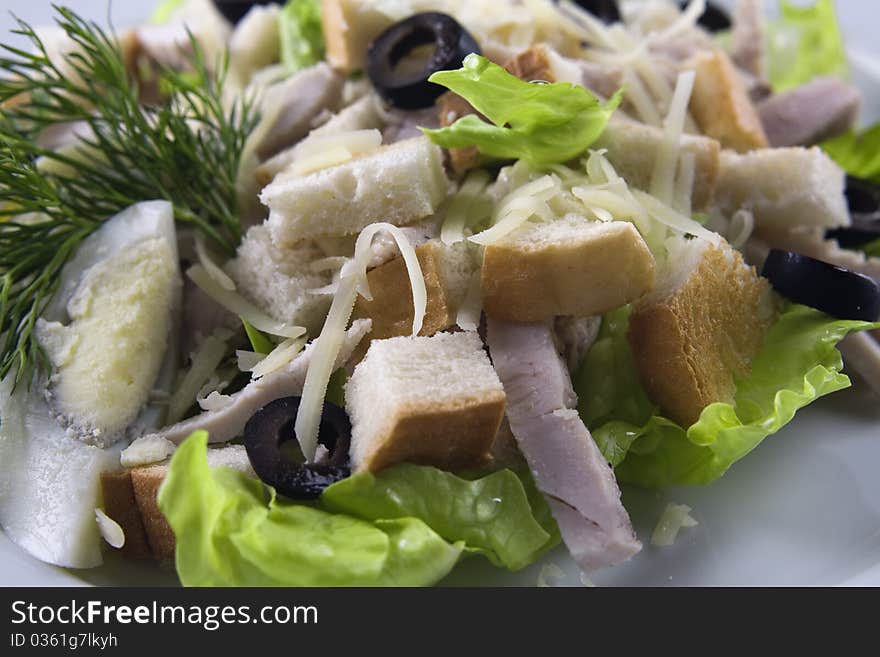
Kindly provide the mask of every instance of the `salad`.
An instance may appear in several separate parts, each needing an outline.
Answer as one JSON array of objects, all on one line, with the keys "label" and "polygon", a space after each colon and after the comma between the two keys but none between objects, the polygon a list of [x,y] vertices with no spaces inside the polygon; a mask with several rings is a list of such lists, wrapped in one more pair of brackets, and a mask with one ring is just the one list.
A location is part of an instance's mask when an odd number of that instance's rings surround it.
[{"label": "salad", "polygon": [[711,485],[814,400],[849,386],[842,360],[880,394],[880,170],[876,128],[856,131],[860,94],[852,85],[832,0],[798,8],[782,0],[779,19],[766,20],[760,0],[740,0],[731,14],[706,0],[608,2],[532,0],[290,0],[283,4],[172,0],[159,4],[149,24],[108,31],[59,6],[53,28],[18,23],[25,47],[6,45],[0,59],[0,521],[8,538],[41,561],[72,568],[99,567],[107,551],[173,564],[182,584],[201,586],[424,586],[440,582],[465,558],[515,572],[562,544],[585,574],[636,559],[645,542],[668,544],[693,521],[686,506],[669,505],[653,536],[637,536],[618,486]]}]

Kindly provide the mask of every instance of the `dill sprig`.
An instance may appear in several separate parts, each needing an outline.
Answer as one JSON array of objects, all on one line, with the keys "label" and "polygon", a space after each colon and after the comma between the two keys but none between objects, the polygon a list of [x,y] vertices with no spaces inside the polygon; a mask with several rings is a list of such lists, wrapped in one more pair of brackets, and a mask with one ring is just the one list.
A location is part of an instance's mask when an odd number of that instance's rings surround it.
[{"label": "dill sprig", "polygon": [[[257,120],[250,102],[242,101],[227,109],[221,101],[226,62],[220,62],[216,76],[210,73],[198,43],[191,37],[191,71],[161,71],[167,102],[153,106],[140,105],[138,86],[127,71],[118,41],[95,24],[84,20],[67,8],[55,6],[57,23],[72,41],[74,52],[66,56],[62,71],[32,27],[19,19],[17,33],[27,38],[32,50],[3,45],[0,57],[0,306],[0,379],[15,371],[16,384],[48,364],[33,329],[57,287],[62,269],[79,244],[108,218],[137,202],[162,198],[173,203],[176,221],[191,225],[231,255],[242,236],[236,196],[236,178],[245,141]],[[76,123],[80,139],[73,147],[54,150],[41,145],[40,136],[48,127]]]}]

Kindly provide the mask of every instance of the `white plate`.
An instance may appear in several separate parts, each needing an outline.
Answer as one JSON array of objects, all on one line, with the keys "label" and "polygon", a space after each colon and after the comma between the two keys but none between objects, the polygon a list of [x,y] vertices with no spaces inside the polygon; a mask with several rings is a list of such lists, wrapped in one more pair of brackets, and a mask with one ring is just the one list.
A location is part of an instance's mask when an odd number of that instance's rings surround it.
[{"label": "white plate", "polygon": [[[791,425],[769,438],[716,484],[704,488],[671,489],[660,492],[632,489],[624,491],[624,500],[646,549],[629,563],[591,576],[597,585],[687,586],[880,584],[880,402],[858,383],[851,389],[837,393],[801,411]],[[0,533],[0,584],[25,586],[104,585],[170,585],[176,582],[174,574],[144,563],[127,562],[110,553],[103,567],[87,571],[70,571],[45,565],[26,555]],[[837,3],[854,63],[854,78],[866,95],[863,123],[880,119],[880,50],[875,44],[870,26],[876,23],[877,5],[870,0]],[[561,547],[540,563],[514,575],[491,568],[478,558],[462,563],[448,579],[448,584],[535,585],[542,571],[549,576],[557,565],[566,575],[559,583],[581,584],[576,568]],[[668,500],[690,505],[700,525],[683,531],[674,546],[659,549],[648,544],[651,531]],[[48,0],[5,0],[4,6],[35,25],[51,17]],[[107,0],[66,0],[66,4],[85,16],[99,20],[106,18]],[[131,24],[144,16],[142,3],[113,3],[113,17],[117,25]],[[0,17],[0,40],[5,41],[12,19],[4,12]]]}]

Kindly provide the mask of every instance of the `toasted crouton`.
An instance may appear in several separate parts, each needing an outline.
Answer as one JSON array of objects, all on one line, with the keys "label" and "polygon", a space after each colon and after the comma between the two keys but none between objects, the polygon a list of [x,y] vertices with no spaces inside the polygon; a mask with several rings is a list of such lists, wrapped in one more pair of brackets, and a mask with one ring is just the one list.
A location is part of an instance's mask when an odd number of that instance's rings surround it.
[{"label": "toasted crouton", "polygon": [[741,152],[767,147],[768,143],[759,115],[751,101],[744,82],[727,55],[720,50],[698,53],[691,61],[696,73],[690,105],[690,110],[704,134],[716,139],[725,147]]},{"label": "toasted crouton", "polygon": [[281,174],[261,192],[260,200],[271,209],[267,222],[274,243],[280,247],[289,246],[305,239],[356,234],[369,224],[382,221],[398,225],[410,224],[435,213],[449,191],[449,182],[444,171],[442,151],[424,136],[401,141],[347,162],[303,176]]},{"label": "toasted crouton", "polygon": [[[662,129],[625,119],[613,118],[592,148],[607,150],[606,156],[621,176],[633,187],[644,190],[649,189],[657,154],[663,143],[664,135]],[[680,145],[682,153],[692,153],[695,159],[695,174],[692,198],[692,210],[699,211],[707,209],[713,200],[719,175],[720,144],[712,138],[692,135],[682,135]]]},{"label": "toasted crouton", "polygon": [[603,313],[637,299],[651,289],[654,281],[654,259],[644,241],[634,226],[625,222],[591,222],[577,215],[569,215],[558,221],[521,227],[508,236],[485,247],[481,283],[484,312],[493,319],[515,322],[540,322],[556,316],[590,316]]},{"label": "toasted crouton", "polygon": [[152,554],[134,492],[130,470],[121,470],[114,472],[106,472],[101,474],[101,486],[104,512],[122,528],[125,538],[125,542],[120,550],[125,557],[138,559],[151,557]]},{"label": "toasted crouton", "polygon": [[741,208],[749,209],[754,215],[756,228],[772,230],[786,230],[795,226],[834,227],[849,225],[850,221],[845,195],[845,174],[821,149],[793,147],[756,150],[746,154],[722,151],[715,203],[722,212],[729,215]]},{"label": "toasted crouton", "polygon": [[[427,292],[427,304],[422,328],[419,335],[429,336],[455,325],[458,308],[465,295],[472,275],[476,270],[476,264],[470,256],[467,243],[462,242],[448,247],[438,240],[432,240],[416,248]],[[372,297],[370,301],[359,296],[353,313],[354,318],[370,318],[372,323],[371,339],[380,339],[411,334],[414,311],[409,277],[403,258],[396,258],[368,272],[367,277]]]},{"label": "toasted crouton", "polygon": [[628,337],[641,381],[650,399],[659,405],[664,415],[686,427],[696,422],[704,408],[714,402],[733,402],[736,380],[749,372],[751,361],[761,348],[766,333],[774,318],[772,297],[767,281],[759,277],[754,268],[746,265],[739,253],[722,241],[714,245],[695,237],[682,245],[683,252],[663,276],[657,290],[647,299],[636,307],[631,316]]},{"label": "toasted crouton", "polygon": [[[168,462],[134,468],[101,476],[105,513],[122,527],[126,541],[121,551],[125,557],[152,557],[161,561],[173,560],[175,552],[175,537],[173,531],[159,508],[157,500],[158,491],[168,472]],[[254,476],[244,446],[236,445],[215,449],[209,449],[207,453],[209,467],[227,466]]]},{"label": "toasted crouton", "polygon": [[352,420],[351,460],[356,471],[376,471],[400,462],[419,463],[453,471],[480,467],[489,461],[491,447],[504,414],[505,396],[501,383],[487,356],[477,332],[439,333],[431,337],[400,337],[373,341],[364,360],[358,364],[345,389],[346,408]]}]

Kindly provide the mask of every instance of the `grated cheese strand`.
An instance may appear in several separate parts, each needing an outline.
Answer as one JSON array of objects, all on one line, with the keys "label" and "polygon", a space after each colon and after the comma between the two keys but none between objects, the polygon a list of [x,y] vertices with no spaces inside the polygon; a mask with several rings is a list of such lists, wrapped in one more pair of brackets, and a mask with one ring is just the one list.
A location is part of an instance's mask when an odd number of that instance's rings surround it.
[{"label": "grated cheese strand", "polygon": [[694,71],[686,71],[679,74],[668,113],[664,125],[664,135],[655,162],[650,187],[651,194],[666,205],[671,205],[673,201],[675,175],[679,156],[681,139],[683,133],[687,111],[694,83],[695,75]]},{"label": "grated cheese strand", "polygon": [[415,250],[403,232],[397,227],[387,223],[374,223],[364,228],[357,238],[354,256],[342,269],[338,286],[322,330],[315,342],[307,372],[295,425],[295,432],[303,454],[307,461],[313,461],[317,450],[317,440],[326,392],[359,291],[366,299],[371,299],[366,273],[372,255],[370,247],[373,239],[380,231],[388,231],[396,241],[404,260],[412,289],[414,310],[412,335],[417,335],[422,328],[427,302],[427,293],[423,275]]},{"label": "grated cheese strand", "polygon": [[675,183],[674,199],[673,206],[677,211],[686,216],[690,216],[692,212],[692,199],[695,176],[696,164],[696,155],[692,152],[683,152],[679,159],[679,167],[678,176]]},{"label": "grated cheese strand", "polygon": [[233,280],[223,271],[221,267],[214,262],[208,253],[202,233],[195,233],[195,247],[197,256],[201,265],[218,285],[223,289],[227,291],[236,291],[236,286]]},{"label": "grated cheese strand", "polygon": [[476,169],[469,174],[452,200],[441,228],[440,240],[445,244],[450,245],[465,239],[464,232],[471,218],[471,211],[478,199],[485,191],[490,179],[489,173],[481,169]]},{"label": "grated cheese strand", "polygon": [[294,326],[279,322],[272,318],[236,292],[225,289],[218,284],[202,265],[194,265],[185,273],[193,282],[217,303],[235,315],[242,317],[255,328],[265,333],[281,337],[290,338],[300,337],[306,333],[306,328]]},{"label": "grated cheese strand", "polygon": [[494,243],[516,229],[532,217],[536,215],[545,219],[552,218],[552,212],[546,202],[562,190],[559,179],[553,175],[545,175],[513,191],[504,198],[494,214],[493,226],[469,238],[472,242],[485,246]]}]

